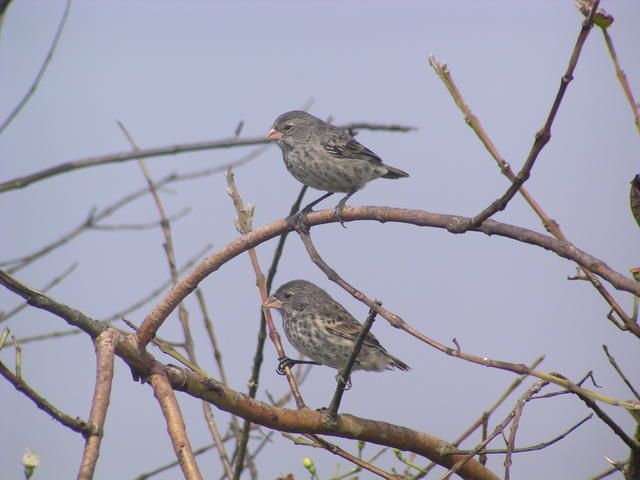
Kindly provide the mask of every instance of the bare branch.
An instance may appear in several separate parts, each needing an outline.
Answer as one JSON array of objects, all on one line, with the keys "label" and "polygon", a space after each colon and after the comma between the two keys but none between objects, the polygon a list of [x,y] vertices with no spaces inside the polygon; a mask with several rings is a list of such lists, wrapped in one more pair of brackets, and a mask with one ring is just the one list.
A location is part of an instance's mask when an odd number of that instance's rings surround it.
[{"label": "bare branch", "polygon": [[[593,417],[593,414],[589,414],[564,432],[551,439],[550,440],[533,445],[525,447],[512,448],[510,453],[523,453],[532,451],[541,450],[565,438],[574,431]],[[485,455],[490,454],[504,454],[508,452],[508,449],[485,449],[477,453],[480,455],[483,454]],[[462,454],[469,453],[469,451],[463,450],[456,450],[456,453]],[[531,399],[540,398],[536,396],[532,396]]]},{"label": "bare branch", "polygon": [[640,401],[640,395],[635,389],[624,374],[618,365],[614,357],[610,354],[606,345],[601,345],[609,361],[613,367],[634,395],[636,399]]},{"label": "bare branch", "polygon": [[[253,204],[244,205],[236,186],[232,170],[230,166],[226,174],[228,186],[227,192],[231,197],[238,216],[235,221],[236,227],[242,235],[251,232],[254,208]],[[255,275],[261,301],[261,305],[265,303],[268,297],[265,277],[260,267],[255,249],[251,248],[248,252]],[[273,322],[270,309],[262,309],[270,337],[280,359],[286,356],[280,340],[280,336]],[[238,440],[235,474],[234,479],[238,480],[244,467],[244,458],[246,451],[248,439],[248,433],[246,425],[242,435]],[[295,377],[290,367],[285,367],[284,371],[297,406],[300,409],[305,408],[305,404],[299,391]]]},{"label": "bare branch", "polygon": [[[53,279],[41,290],[44,292],[46,292],[58,284],[65,278],[73,272],[77,266],[77,263],[74,262],[71,266],[67,268],[64,272]],[[29,304],[23,303],[12,310],[4,314],[0,311],[0,323],[4,322],[22,310]]]},{"label": "bare branch", "polygon": [[[504,401],[522,382],[529,375],[521,375],[513,381],[505,391],[491,407],[483,412],[477,420],[461,435],[451,444],[456,447],[457,447],[479,427],[482,426],[484,431],[486,430],[489,418]],[[418,480],[426,475],[436,464],[432,462],[421,472],[412,479],[414,480]],[[545,356],[539,356],[529,367],[531,370],[535,369],[543,360]],[[482,436],[483,440],[487,436],[485,431]],[[483,450],[479,454],[481,457],[485,454]],[[486,463],[480,462],[484,465]]]},{"label": "bare branch", "polygon": [[[459,469],[475,455],[482,451],[491,440],[503,432],[507,426],[516,416],[520,414],[525,405],[531,398],[534,395],[548,383],[544,381],[538,381],[527,390],[516,403],[514,408],[501,423],[497,425],[492,433],[488,436],[469,453],[455,463],[450,469],[441,479],[445,480],[455,473],[459,473]],[[505,474],[508,479],[508,466]]]},{"label": "bare branch", "polygon": [[40,395],[21,378],[14,374],[0,361],[0,374],[19,391],[25,394],[37,407],[68,428],[80,433],[84,436],[92,434],[96,431],[95,426],[91,425],[78,417],[72,417],[64,413],[55,407],[47,400]]},{"label": "bare branch", "polygon": [[[118,163],[143,158],[163,156],[196,151],[238,147],[269,144],[273,141],[261,137],[240,139],[234,136],[226,139],[168,146],[146,149],[135,152],[128,151],[71,161],[2,183],[0,183],[0,193],[24,187],[50,177],[80,169],[113,163]],[[394,131],[406,131],[412,127],[406,127],[402,130],[393,125],[387,130]],[[366,127],[362,124],[358,124],[360,129]]]}]

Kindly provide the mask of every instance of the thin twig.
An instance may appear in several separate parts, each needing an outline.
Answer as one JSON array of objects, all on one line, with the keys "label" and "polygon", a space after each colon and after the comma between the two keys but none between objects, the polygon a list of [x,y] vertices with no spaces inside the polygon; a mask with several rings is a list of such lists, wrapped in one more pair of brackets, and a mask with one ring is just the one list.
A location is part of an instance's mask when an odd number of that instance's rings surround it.
[{"label": "thin twig", "polygon": [[[172,468],[179,465],[178,459],[173,461],[152,470],[141,474],[134,478],[133,480],[145,480],[153,476],[163,472]],[[209,444],[193,451],[194,455],[199,455],[213,448],[215,448],[215,444]]]},{"label": "thin twig", "polygon": [[[573,392],[613,431],[630,449],[640,455],[640,440],[630,437],[618,424],[614,422],[612,418],[598,406],[591,395],[585,395],[583,392],[572,389],[569,390]],[[566,378],[559,374],[554,373],[555,377]]]},{"label": "thin twig", "polygon": [[92,480],[99,454],[100,448],[108,406],[110,402],[111,391],[113,380],[114,363],[116,344],[118,340],[118,332],[112,329],[107,329],[94,340],[97,358],[96,379],[93,400],[89,419],[89,423],[95,428],[94,432],[86,437],[81,464],[77,478],[81,480]]},{"label": "thin twig", "polygon": [[305,228],[295,228],[301,238],[312,261],[327,275],[328,279],[336,283],[357,299],[374,310],[388,321],[391,325],[408,333],[423,342],[449,355],[477,364],[505,370],[520,374],[527,374],[555,384],[574,392],[578,392],[589,397],[614,405],[623,406],[632,410],[636,408],[629,402],[622,401],[591,391],[581,388],[564,378],[529,369],[526,365],[500,361],[484,357],[464,353],[460,349],[448,347],[428,337],[414,328],[395,314],[382,307],[347,282],[332,268],[322,258],[315,247],[308,232]]},{"label": "thin twig", "polygon": [[[514,380],[498,399],[494,403],[491,407],[483,412],[480,416],[467,430],[451,443],[452,446],[456,447],[462,443],[467,438],[479,427],[483,426],[483,433],[482,437],[484,440],[487,436],[486,428],[487,428],[489,418],[495,411],[506,399],[528,376],[526,374],[520,376]],[[412,480],[418,480],[428,474],[430,470],[436,466],[436,463],[432,462],[424,468],[423,472],[418,473]],[[540,356],[528,367],[533,370],[544,360],[544,356]],[[482,451],[479,455],[483,455]]]},{"label": "thin twig", "polygon": [[[173,283],[170,278],[147,295],[133,304],[120,311],[113,314],[108,317],[100,320],[101,322],[109,324],[119,320],[134,311],[140,308],[153,299],[160,295],[169,286]],[[74,328],[73,329],[26,337],[19,339],[20,343],[26,343],[43,340],[51,338],[58,338],[82,333],[82,330]],[[212,245],[210,243],[183,265],[182,265],[178,271],[180,274],[192,267],[198,259],[200,259],[205,253],[211,249]]]},{"label": "thin twig", "polygon": [[[227,192],[231,197],[238,216],[235,221],[236,227],[241,234],[246,234],[251,231],[254,208],[251,204],[245,205],[241,198],[234,180],[234,175],[230,166],[226,174],[228,186]],[[257,286],[260,294],[261,304],[265,303],[268,297],[265,277],[260,266],[255,249],[248,249],[249,256],[255,274]],[[280,340],[280,336],[275,327],[269,309],[263,309],[264,315],[269,332],[269,335],[275,347],[278,354],[278,358],[282,358],[286,356]],[[238,439],[238,443],[234,479],[239,479],[244,466],[244,456],[246,455],[248,436],[243,434],[246,432],[246,425],[242,436]],[[284,371],[297,406],[300,409],[305,408],[305,405],[290,367],[285,367]]]},{"label": "thin twig", "polygon": [[233,479],[234,473],[230,462],[223,444],[223,442],[216,424],[210,404],[203,401],[202,404],[204,415],[208,426],[219,454],[220,459],[227,477],[229,480]]},{"label": "thin twig", "polygon": [[[365,339],[373,324],[376,314],[376,310],[370,309],[366,320],[357,338],[349,358],[344,368],[339,373],[337,379],[337,387],[328,409],[328,414],[332,417],[336,416],[340,405],[342,396],[347,385],[348,385],[352,369],[355,364],[356,359],[360,352]],[[375,301],[380,305],[381,301]]]},{"label": "thin twig", "polygon": [[461,467],[480,451],[484,450],[487,444],[497,436],[503,433],[505,428],[511,423],[515,416],[521,412],[525,404],[530,400],[532,396],[540,391],[548,382],[543,381],[538,381],[525,392],[516,403],[516,405],[500,424],[496,426],[493,432],[489,435],[469,453],[465,455],[462,459],[458,460],[453,467],[449,469],[445,475],[441,477],[441,480],[445,480],[451,477],[454,473],[458,472]]},{"label": "thin twig", "polygon": [[41,410],[66,427],[85,436],[92,434],[96,432],[96,427],[83,420],[78,417],[73,417],[64,413],[53,405],[46,399],[39,394],[21,378],[14,374],[14,373],[0,361],[0,374],[19,391],[23,393],[28,398]]},{"label": "thin twig", "polygon": [[[510,453],[524,453],[543,449],[565,438],[582,425],[593,417],[593,414],[589,414],[564,432],[551,439],[550,440],[533,445],[525,447],[512,448]],[[508,452],[508,449],[485,449],[477,453],[480,454],[504,454]],[[468,450],[456,450],[451,453],[462,454],[467,454],[471,452]],[[541,398],[536,396],[532,396],[531,399]]]},{"label": "thin twig", "polygon": [[[204,323],[214,354],[214,358],[219,370],[221,378],[224,384],[228,386],[228,382],[222,358],[222,353],[218,345],[217,339],[215,335],[204,296],[200,288],[196,289],[196,295],[201,311]],[[241,432],[236,416],[231,415],[231,425],[235,438],[240,438]],[[233,472],[229,462],[229,470],[225,463],[225,470],[229,479],[229,480],[233,480]],[[219,448],[219,452],[223,453],[228,463],[228,458],[226,452]],[[203,407],[208,410],[208,404],[203,402]],[[219,443],[216,439],[216,446]]]},{"label": "thin twig", "polygon": [[[91,226],[92,230],[110,231],[145,230],[156,228],[162,225],[162,220],[154,221],[153,222],[133,224],[96,225]],[[187,215],[193,210],[189,207],[187,207],[173,215],[168,216],[167,219],[171,224]]]},{"label": "thin twig", "polygon": [[[47,292],[56,285],[60,283],[60,282],[74,271],[78,264],[75,262],[62,273],[53,279],[46,285],[42,289],[43,292]],[[6,313],[0,313],[0,323],[4,322],[25,308],[29,304],[23,303],[10,311]]]},{"label": "thin twig", "polygon": [[634,395],[636,399],[640,401],[640,394],[638,393],[619,367],[614,357],[610,354],[606,345],[601,345],[609,361],[613,367]]},{"label": "thin twig", "polygon": [[347,452],[336,445],[329,442],[317,435],[309,434],[304,435],[312,441],[317,443],[318,447],[322,448],[353,463],[358,466],[367,470],[379,476],[388,480],[398,480],[397,476],[389,473]]},{"label": "thin twig", "polygon": [[[140,157],[138,161],[159,214],[164,240],[163,244],[173,284],[178,283],[178,277],[170,223],[154,182],[144,159]],[[214,418],[209,405],[202,401],[204,416],[217,449],[222,464],[230,480],[232,477],[232,470]],[[189,316],[185,305],[182,301],[178,307],[178,316],[183,331],[185,348],[190,361],[197,366],[197,362],[189,322]],[[127,138],[134,152],[140,152],[139,148],[123,124],[118,121],[119,126]],[[186,436],[185,428],[172,430],[178,437],[171,440],[175,442]],[[191,458],[186,457],[194,463],[191,467],[191,474],[195,477],[199,476],[195,459],[191,453]],[[176,422],[183,422],[177,410]]]},{"label": "thin twig", "polygon": [[66,23],[71,6],[72,0],[67,0],[64,12],[57,29],[44,61],[41,66],[32,84],[27,92],[14,108],[8,116],[0,125],[0,135],[19,113],[35,92],[46,71],[48,66],[54,55]]},{"label": "thin twig", "polygon": [[[258,331],[256,350],[254,354],[251,374],[248,383],[248,395],[251,399],[256,397],[259,381],[261,368],[263,360],[263,354],[267,333],[267,327],[264,309],[260,309],[260,323]],[[273,280],[283,251],[287,236],[291,232],[285,232],[280,236],[268,273],[266,282],[267,294],[271,291]],[[251,422],[245,420],[241,434],[241,438],[245,439],[237,446],[245,448],[251,426]],[[303,186],[294,204],[291,208],[291,215],[299,210],[303,197],[307,187]],[[291,394],[291,389],[288,393]]]},{"label": "thin twig", "polygon": [[618,466],[613,466],[588,479],[586,480],[601,480],[614,473],[622,471],[620,470],[622,469]]},{"label": "thin twig", "polygon": [[226,385],[228,385],[228,381],[225,370],[222,358],[222,353],[218,345],[217,339],[214,332],[213,325],[211,321],[202,290],[199,287],[195,292],[201,311],[203,319],[203,322],[213,349],[214,359],[218,367],[222,381]]},{"label": "thin twig", "polygon": [[[620,66],[616,52],[613,45],[613,41],[608,32],[608,29],[614,21],[614,17],[602,9],[597,9],[594,22],[601,30],[615,69],[616,75],[620,83],[632,111],[637,129],[640,131],[640,107],[635,100],[625,73]],[[581,13],[586,17],[589,15],[593,0],[583,0],[577,2],[576,6]]]}]

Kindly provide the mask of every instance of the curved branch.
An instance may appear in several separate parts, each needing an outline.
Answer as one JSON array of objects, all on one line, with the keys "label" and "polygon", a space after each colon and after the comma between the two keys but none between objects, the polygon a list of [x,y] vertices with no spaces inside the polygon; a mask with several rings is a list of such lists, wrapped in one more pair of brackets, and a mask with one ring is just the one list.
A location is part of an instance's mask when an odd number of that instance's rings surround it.
[{"label": "curved branch", "polygon": [[[187,295],[193,291],[204,278],[238,255],[270,239],[293,230],[286,220],[278,220],[243,235],[209,256],[180,280],[161,300],[145,319],[137,333],[139,343],[144,346],[150,341],[166,318]],[[499,235],[550,250],[562,257],[575,262],[611,283],[617,289],[640,295],[640,283],[613,270],[601,260],[577,248],[571,244],[531,230],[491,220],[487,220],[472,230],[490,235]],[[432,213],[420,210],[413,210],[384,207],[365,206],[361,207],[346,207],[343,213],[343,221],[368,220],[376,220],[380,222],[397,222],[446,229],[453,223],[469,221],[464,217]],[[309,213],[306,219],[310,226],[335,222],[332,209]],[[627,325],[630,331],[640,338],[640,326],[636,323]]]}]

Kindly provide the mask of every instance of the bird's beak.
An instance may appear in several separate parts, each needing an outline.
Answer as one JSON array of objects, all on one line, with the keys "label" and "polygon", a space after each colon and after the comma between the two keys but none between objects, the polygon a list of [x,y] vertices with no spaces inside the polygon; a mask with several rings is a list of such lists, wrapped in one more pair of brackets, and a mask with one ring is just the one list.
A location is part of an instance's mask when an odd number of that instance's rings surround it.
[{"label": "bird's beak", "polygon": [[282,133],[279,132],[272,128],[272,129],[269,130],[265,136],[265,138],[272,140],[276,140],[277,141],[282,139],[283,137]]},{"label": "bird's beak", "polygon": [[283,306],[282,302],[275,297],[274,296],[270,296],[263,304],[263,308],[272,308],[281,309],[284,307]]}]

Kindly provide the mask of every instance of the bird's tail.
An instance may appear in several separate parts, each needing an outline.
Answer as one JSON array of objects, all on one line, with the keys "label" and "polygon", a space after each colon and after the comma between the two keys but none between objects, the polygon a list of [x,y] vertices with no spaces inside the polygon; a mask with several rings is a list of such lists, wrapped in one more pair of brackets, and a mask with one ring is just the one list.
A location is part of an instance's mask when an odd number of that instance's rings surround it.
[{"label": "bird's tail", "polygon": [[389,355],[390,359],[390,361],[389,365],[403,371],[407,371],[411,368],[406,364],[397,358],[391,355]]},{"label": "bird's tail", "polygon": [[387,172],[383,177],[383,178],[392,179],[397,179],[402,178],[409,177],[409,174],[406,172],[397,168],[389,166],[390,165],[385,165],[383,166],[387,168]]}]

